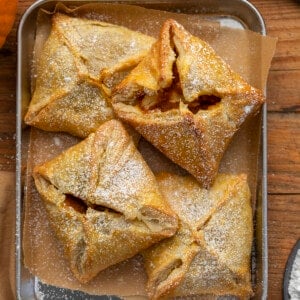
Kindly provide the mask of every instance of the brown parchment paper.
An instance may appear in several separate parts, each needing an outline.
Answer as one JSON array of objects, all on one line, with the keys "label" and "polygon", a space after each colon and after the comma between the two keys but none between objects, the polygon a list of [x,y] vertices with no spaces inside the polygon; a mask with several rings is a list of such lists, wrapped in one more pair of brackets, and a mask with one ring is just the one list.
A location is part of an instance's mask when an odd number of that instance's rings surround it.
[{"label": "brown parchment paper", "polygon": [[[44,282],[55,286],[79,290],[98,295],[116,295],[124,297],[133,296],[145,296],[145,289],[146,275],[144,271],[142,258],[138,255],[133,258],[111,267],[102,272],[93,280],[87,284],[81,284],[73,277],[63,256],[62,248],[51,229],[46,212],[32,180],[31,173],[34,166],[50,159],[80,140],[67,134],[46,132],[32,128],[28,162],[27,190],[24,213],[23,243],[24,263],[31,273],[37,276]],[[251,84],[256,87],[264,89],[270,64],[275,48],[276,39],[267,37],[245,30],[235,30],[220,26],[216,23],[205,21],[202,15],[188,15],[152,10],[133,6],[105,4],[93,4],[83,6],[74,11],[67,11],[73,15],[91,18],[124,26],[157,37],[162,23],[168,18],[173,18],[185,26],[189,31],[210,43],[219,55],[226,61]],[[255,204],[256,184],[258,171],[257,166],[261,126],[261,116],[258,115],[245,123],[241,129],[235,136],[222,161],[220,171],[228,173],[248,173],[248,179],[252,194],[253,208]],[[183,172],[180,168],[172,163],[147,142],[141,138],[138,148],[152,169],[154,173],[164,170],[175,172]],[[39,55],[43,44],[49,34],[51,14],[42,12],[39,16],[35,48],[35,56]],[[64,7],[60,5],[57,9],[61,11],[66,11]]]}]

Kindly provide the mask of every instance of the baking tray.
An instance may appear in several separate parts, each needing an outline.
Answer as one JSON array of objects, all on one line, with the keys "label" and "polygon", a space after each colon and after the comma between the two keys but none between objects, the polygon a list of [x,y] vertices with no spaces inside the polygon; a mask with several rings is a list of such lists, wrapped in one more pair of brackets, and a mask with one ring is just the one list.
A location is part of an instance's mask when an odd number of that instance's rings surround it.
[{"label": "baking tray", "polygon": [[[113,296],[93,296],[77,291],[73,291],[44,284],[36,277],[30,274],[23,264],[22,251],[22,226],[23,222],[22,207],[24,191],[26,187],[23,181],[25,174],[28,144],[29,143],[28,132],[22,125],[22,118],[30,99],[30,75],[35,35],[37,14],[40,7],[51,11],[58,1],[40,0],[34,3],[24,14],[20,22],[18,34],[18,62],[17,85],[17,116],[16,131],[17,135],[16,146],[16,250],[16,295],[18,299],[108,299],[117,298]],[[199,14],[206,19],[220,22],[223,26],[248,29],[266,35],[264,22],[258,10],[250,3],[244,0],[233,0],[229,1],[217,0],[188,0],[184,1],[178,0],[165,1],[155,0],[124,0],[122,1],[109,1],[113,3],[133,4],[150,8],[190,14]],[[266,103],[261,110],[261,139],[256,207],[254,219],[255,229],[255,236],[253,245],[252,266],[252,273],[255,289],[254,299],[267,299],[268,281],[267,225],[267,136]],[[72,1],[64,0],[60,2],[68,6],[75,6],[95,2],[109,2],[107,1]]]}]

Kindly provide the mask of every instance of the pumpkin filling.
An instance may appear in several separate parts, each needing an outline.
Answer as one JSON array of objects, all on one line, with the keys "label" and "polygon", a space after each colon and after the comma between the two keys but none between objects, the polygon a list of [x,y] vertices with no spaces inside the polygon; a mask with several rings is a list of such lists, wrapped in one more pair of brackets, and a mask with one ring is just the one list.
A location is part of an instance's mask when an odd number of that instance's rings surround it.
[{"label": "pumpkin filling", "polygon": [[206,110],[215,105],[221,101],[221,98],[218,97],[213,95],[202,95],[197,98],[197,99],[190,103],[188,105],[189,110],[194,114],[195,114],[200,110]]},{"label": "pumpkin filling", "polygon": [[221,101],[221,98],[214,95],[202,95],[198,97],[198,98],[191,102],[187,103],[184,98],[176,63],[173,63],[173,77],[172,84],[167,88],[158,91],[157,94],[149,95],[142,93],[137,97],[140,108],[145,112],[153,110],[159,110],[163,112],[174,109],[179,109],[180,102],[186,104],[188,109],[195,115],[199,110],[206,110],[213,106]]},{"label": "pumpkin filling", "polygon": [[82,214],[85,214],[88,208],[88,207],[85,202],[81,199],[70,194],[66,194],[65,197],[64,205],[67,207],[69,207]]}]

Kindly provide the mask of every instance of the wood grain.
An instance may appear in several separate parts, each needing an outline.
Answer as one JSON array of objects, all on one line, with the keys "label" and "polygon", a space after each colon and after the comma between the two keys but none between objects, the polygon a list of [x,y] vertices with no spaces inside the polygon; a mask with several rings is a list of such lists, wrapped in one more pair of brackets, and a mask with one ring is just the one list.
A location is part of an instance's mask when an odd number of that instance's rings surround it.
[{"label": "wood grain", "polygon": [[278,39],[276,51],[273,59],[269,76],[267,93],[268,97],[268,110],[271,111],[294,112],[300,112],[300,20],[300,1],[282,1],[278,0],[270,1],[263,1],[253,0],[252,3],[258,8],[266,22],[266,27],[268,35],[279,38]]},{"label": "wood grain", "polygon": [[300,193],[300,121],[299,114],[295,113],[284,114],[282,113],[269,113],[268,118],[268,189],[269,193],[286,193],[291,194]]},{"label": "wood grain", "polygon": [[271,70],[299,70],[300,68],[300,5],[299,1],[281,1],[283,0],[261,1],[253,0],[252,3],[258,8],[266,22],[266,27],[268,35],[275,37],[278,37],[277,49],[272,63]]},{"label": "wood grain", "polygon": [[34,1],[22,1],[24,0],[18,2],[18,9],[16,19],[13,27],[4,45],[0,50],[0,171],[15,171],[15,141],[16,133],[15,135],[16,127],[16,84],[17,62],[17,29],[22,16],[25,11]]},{"label": "wood grain", "polygon": [[18,21],[18,17],[17,17],[12,30],[5,44],[0,50],[0,171],[15,171],[15,145],[16,101],[16,52],[17,52],[16,34]]},{"label": "wood grain", "polygon": [[270,71],[268,79],[267,88],[267,97],[268,111],[287,112],[300,112],[300,69],[298,70],[292,70],[288,71],[284,70],[279,71]]},{"label": "wood grain", "polygon": [[[299,140],[300,136],[300,122],[299,118],[300,90],[300,2],[289,0],[252,0],[251,2],[259,9],[265,21],[268,34],[279,38],[277,48],[272,63],[268,81],[268,109],[269,113],[268,120],[268,154],[269,172],[268,176],[269,192],[268,228],[269,240],[269,299],[282,299],[282,279],[287,258],[292,247],[300,235],[299,221],[300,209],[300,160],[299,156],[300,148]],[[24,12],[34,1],[30,0],[19,0],[17,17],[13,29],[0,53],[0,170],[15,171],[15,116],[16,54],[17,50],[16,35],[20,18]]]}]

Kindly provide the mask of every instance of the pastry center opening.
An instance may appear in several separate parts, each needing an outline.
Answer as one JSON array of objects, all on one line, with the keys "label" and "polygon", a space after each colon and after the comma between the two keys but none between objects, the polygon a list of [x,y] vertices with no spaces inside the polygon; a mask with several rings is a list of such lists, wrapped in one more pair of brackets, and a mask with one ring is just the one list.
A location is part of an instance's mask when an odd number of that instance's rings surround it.
[{"label": "pastry center opening", "polygon": [[161,273],[157,279],[156,280],[156,285],[158,285],[160,284],[169,278],[172,272],[179,268],[183,265],[183,261],[180,259],[176,259],[167,266],[165,268]]},{"label": "pastry center opening", "polygon": [[177,69],[176,62],[173,65],[173,77],[172,84],[167,88],[159,90],[157,94],[151,95],[146,95],[144,94],[140,96],[140,106],[142,110],[147,111],[151,110],[158,109],[163,112],[173,109],[178,109],[179,107],[180,101],[184,101],[182,89],[180,84],[179,75]]},{"label": "pastry center opening", "polygon": [[197,98],[197,99],[190,103],[188,105],[189,110],[194,114],[195,114],[200,110],[206,110],[215,105],[221,101],[221,98],[214,95],[202,95]]},{"label": "pastry center opening", "polygon": [[88,208],[88,207],[85,202],[81,199],[70,194],[66,194],[65,200],[64,203],[65,206],[73,208],[76,211],[82,214],[85,214]]},{"label": "pastry center opening", "polygon": [[[138,103],[140,104],[140,108],[145,112],[157,109],[163,112],[173,109],[179,109],[180,102],[186,104],[188,109],[195,115],[199,110],[207,110],[221,101],[221,98],[214,95],[202,95],[198,97],[198,98],[191,102],[186,102],[183,93],[181,86],[179,74],[175,60],[172,70],[173,76],[172,84],[167,88],[158,91],[157,94],[149,95],[142,93],[138,96]],[[177,60],[178,54],[174,45],[173,47]]]},{"label": "pastry center opening", "polygon": [[91,203],[87,203],[81,199],[70,194],[65,194],[65,198],[64,205],[68,207],[70,207],[76,211],[82,214],[86,214],[87,210],[89,207],[95,210],[102,212],[108,212],[112,213],[121,214],[121,213],[117,211],[110,208],[104,206]]},{"label": "pastry center opening", "polygon": [[100,205],[94,204],[89,204],[89,208],[90,207],[95,210],[102,212],[106,212],[113,213],[121,215],[123,214],[111,208]]}]

